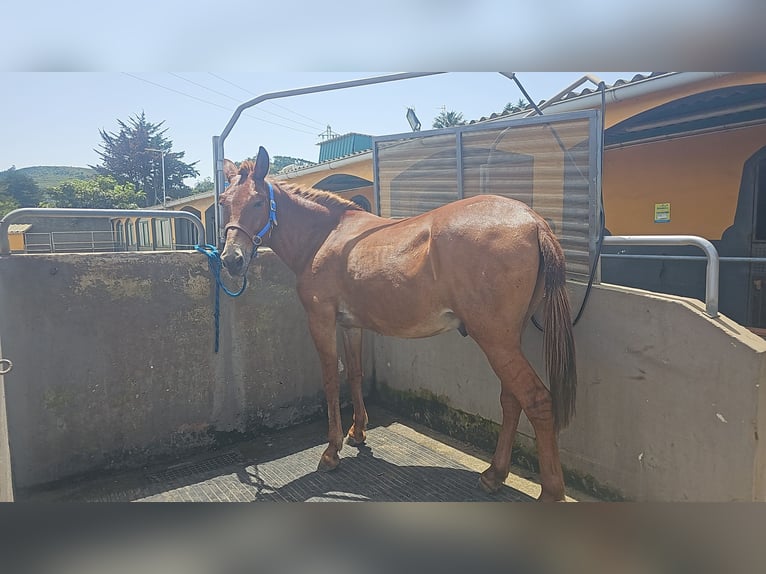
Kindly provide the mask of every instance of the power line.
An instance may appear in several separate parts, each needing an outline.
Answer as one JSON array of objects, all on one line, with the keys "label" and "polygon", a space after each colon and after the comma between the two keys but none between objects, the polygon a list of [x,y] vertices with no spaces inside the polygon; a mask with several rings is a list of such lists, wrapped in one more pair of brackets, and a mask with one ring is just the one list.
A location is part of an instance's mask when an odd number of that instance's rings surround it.
[{"label": "power line", "polygon": [[[236,102],[240,103],[240,101],[228,94],[220,92],[202,84],[201,84],[175,73],[169,72],[169,74],[189,83],[230,99]],[[280,115],[265,109],[257,108],[251,110],[251,112],[263,112],[296,124],[304,126],[311,129],[316,129],[315,127],[292,119],[288,117]]]},{"label": "power line", "polygon": [[230,99],[234,101],[238,101],[237,99],[230,95],[213,89],[193,81],[178,74],[171,72],[167,72],[171,75],[182,80],[202,88],[212,92],[216,94]]},{"label": "power line", "polygon": [[[314,119],[310,117],[295,111],[283,105],[279,104],[274,101],[270,101],[269,103],[275,106],[283,109],[289,112],[315,123],[319,125],[325,125],[325,122],[321,122]],[[251,91],[228,80],[209,71],[208,74],[224,82],[229,84],[234,87],[239,89],[252,96],[258,96]]]},{"label": "power line", "polygon": [[[152,85],[184,96],[215,107],[225,110],[229,112],[233,112],[233,110],[227,107],[181,91],[126,72],[121,73],[135,79]],[[295,127],[274,122],[245,113],[242,113],[243,116],[273,125],[289,129],[303,133],[313,135],[315,134],[306,130],[300,129]]]}]

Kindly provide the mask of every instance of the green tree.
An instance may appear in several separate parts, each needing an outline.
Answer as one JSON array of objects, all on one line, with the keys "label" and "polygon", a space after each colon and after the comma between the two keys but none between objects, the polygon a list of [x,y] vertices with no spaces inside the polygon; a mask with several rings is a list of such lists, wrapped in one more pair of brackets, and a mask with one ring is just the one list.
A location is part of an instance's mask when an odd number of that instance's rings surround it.
[{"label": "green tree", "polygon": [[213,181],[211,177],[207,177],[202,180],[197,182],[192,189],[192,195],[209,192],[213,191],[215,186]]},{"label": "green tree", "polygon": [[136,190],[132,183],[119,184],[114,178],[107,176],[97,176],[87,180],[68,180],[47,193],[47,199],[42,203],[42,207],[113,209],[136,209],[146,201],[143,193]]},{"label": "green tree", "polygon": [[18,208],[19,208],[19,204],[14,198],[7,195],[3,193],[0,193],[0,218],[4,217],[8,213]]},{"label": "green tree", "polygon": [[523,110],[527,107],[527,103],[525,99],[519,97],[519,100],[515,103],[510,102],[506,104],[502,112],[504,114],[518,112]]},{"label": "green tree", "polygon": [[[148,121],[143,111],[138,115],[129,118],[127,122],[118,119],[119,131],[116,133],[99,130],[102,139],[101,150],[95,150],[103,162],[97,166],[91,166],[99,175],[112,176],[119,185],[132,184],[135,190],[143,195],[143,207],[162,202],[163,185],[162,158],[164,154],[166,195],[168,199],[188,196],[193,190],[183,183],[185,178],[197,176],[196,162],[188,164],[182,160],[186,152],[171,152],[173,144],[165,135],[168,128],[162,129],[164,121],[157,124]],[[164,153],[149,150],[149,149],[160,150]]]},{"label": "green tree", "polygon": [[32,178],[24,173],[18,172],[14,166],[0,173],[0,195],[13,199],[16,203],[18,207],[37,207],[41,198],[42,193],[39,187]]},{"label": "green tree", "polygon": [[289,156],[282,156],[276,155],[271,159],[270,173],[274,175],[278,174],[281,170],[290,165],[294,165],[298,167],[307,167],[315,164],[312,162],[302,159]]},{"label": "green tree", "polygon": [[432,127],[437,129],[455,126],[465,125],[462,113],[452,111],[442,110],[439,115],[435,117],[433,122]]},{"label": "green tree", "polygon": [[[295,165],[299,167],[305,167],[317,165],[313,162],[296,157],[275,155],[270,158],[269,174],[273,176],[279,173],[284,168],[289,165]],[[256,157],[249,157],[244,160],[256,162]]]}]

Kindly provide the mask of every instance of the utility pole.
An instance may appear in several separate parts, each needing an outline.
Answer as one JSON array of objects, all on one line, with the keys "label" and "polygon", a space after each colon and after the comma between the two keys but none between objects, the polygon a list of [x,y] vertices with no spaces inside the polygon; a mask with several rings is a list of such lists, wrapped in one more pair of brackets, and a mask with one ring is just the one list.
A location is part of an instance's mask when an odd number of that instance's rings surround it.
[{"label": "utility pole", "polygon": [[163,196],[162,200],[163,208],[167,207],[166,206],[166,188],[165,165],[165,157],[166,153],[164,150],[153,148],[145,148],[146,151],[157,152],[161,154],[162,176],[162,188]]}]

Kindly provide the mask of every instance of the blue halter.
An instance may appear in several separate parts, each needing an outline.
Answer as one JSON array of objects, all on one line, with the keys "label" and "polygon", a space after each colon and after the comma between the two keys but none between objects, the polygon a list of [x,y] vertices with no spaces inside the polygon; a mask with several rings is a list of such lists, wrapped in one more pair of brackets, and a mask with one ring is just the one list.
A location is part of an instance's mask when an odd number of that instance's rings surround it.
[{"label": "blue halter", "polygon": [[256,249],[261,245],[263,237],[274,227],[278,225],[276,214],[276,204],[274,198],[273,186],[270,182],[266,182],[268,187],[269,195],[269,216],[268,220],[262,229],[258,232],[253,240]]}]

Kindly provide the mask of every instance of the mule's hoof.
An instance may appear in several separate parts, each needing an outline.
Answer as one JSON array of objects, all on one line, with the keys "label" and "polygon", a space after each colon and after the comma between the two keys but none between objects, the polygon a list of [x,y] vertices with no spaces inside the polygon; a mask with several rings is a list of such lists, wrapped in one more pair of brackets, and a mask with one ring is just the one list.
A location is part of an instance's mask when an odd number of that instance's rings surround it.
[{"label": "mule's hoof", "polygon": [[493,464],[480,474],[479,482],[482,489],[489,494],[494,494],[498,492],[504,483],[507,473],[504,475],[497,471]]},{"label": "mule's hoof", "polygon": [[482,473],[479,478],[479,485],[484,492],[488,494],[495,494],[499,491],[502,484],[495,481],[491,481],[486,477]]},{"label": "mule's hoof", "polygon": [[338,455],[331,456],[327,454],[323,454],[318,465],[317,470],[323,472],[328,472],[337,469],[340,464],[340,459]]},{"label": "mule's hoof", "polygon": [[564,493],[558,493],[553,495],[543,492],[541,492],[537,499],[538,502],[566,502],[566,498]]},{"label": "mule's hoof", "polygon": [[352,434],[348,434],[346,438],[346,444],[353,447],[357,447],[363,445],[366,441],[366,437],[364,437],[360,440],[357,440]]}]

